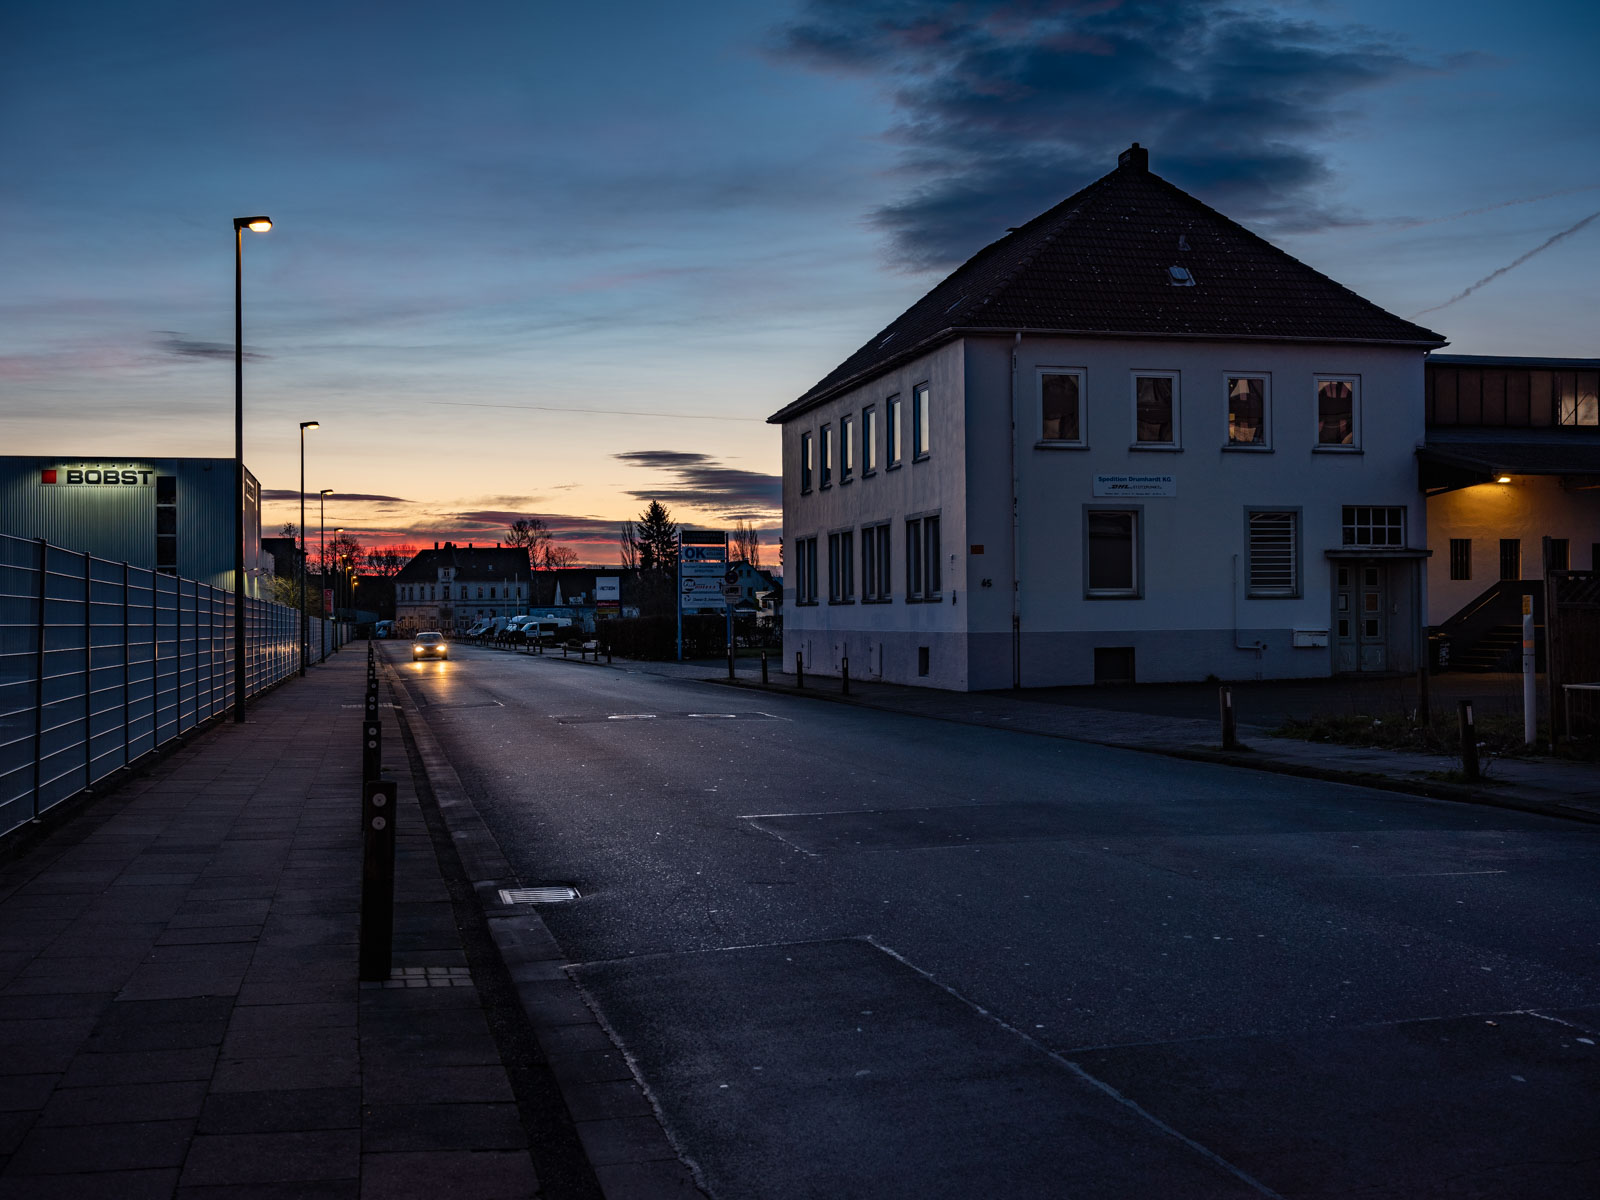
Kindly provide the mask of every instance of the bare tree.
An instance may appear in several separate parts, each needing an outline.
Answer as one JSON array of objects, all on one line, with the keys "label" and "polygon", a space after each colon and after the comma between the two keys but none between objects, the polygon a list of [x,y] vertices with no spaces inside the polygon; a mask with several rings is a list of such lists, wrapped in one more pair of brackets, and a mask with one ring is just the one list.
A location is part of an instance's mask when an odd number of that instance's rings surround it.
[{"label": "bare tree", "polygon": [[417,547],[407,544],[397,544],[383,547],[373,547],[365,553],[364,566],[370,574],[380,577],[391,577],[399,573],[417,553]]},{"label": "bare tree", "polygon": [[540,549],[541,569],[554,571],[569,568],[575,565],[578,557],[576,551],[568,547],[549,541]]},{"label": "bare tree", "polygon": [[751,522],[743,519],[736,520],[732,536],[733,548],[733,556],[736,561],[741,559],[753,567],[759,569],[761,565],[761,549],[759,535]]},{"label": "bare tree", "polygon": [[531,569],[536,570],[545,569],[545,553],[552,540],[552,535],[542,519],[536,517],[518,518],[510,524],[505,545],[512,548],[526,548],[529,554]]},{"label": "bare tree", "polygon": [[618,539],[621,565],[625,570],[632,571],[638,568],[638,551],[634,521],[621,521],[618,531]]}]

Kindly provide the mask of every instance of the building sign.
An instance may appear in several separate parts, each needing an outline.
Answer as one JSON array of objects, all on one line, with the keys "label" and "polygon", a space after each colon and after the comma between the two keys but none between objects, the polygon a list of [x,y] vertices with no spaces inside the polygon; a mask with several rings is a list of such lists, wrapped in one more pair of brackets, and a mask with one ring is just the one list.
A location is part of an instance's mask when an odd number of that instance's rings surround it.
[{"label": "building sign", "polygon": [[612,617],[620,614],[620,577],[595,577],[595,604],[597,617]]},{"label": "building sign", "polygon": [[1093,495],[1098,498],[1103,497],[1174,497],[1176,493],[1175,475],[1106,475],[1096,474],[1093,481]]},{"label": "building sign", "polygon": [[95,464],[41,469],[41,485],[80,485],[134,487],[150,485],[155,473],[152,468],[132,468],[111,464]]},{"label": "building sign", "polygon": [[680,603],[682,611],[695,611],[705,608],[721,608],[723,604],[723,576],[727,569],[727,536],[725,531],[699,530],[679,530],[679,581]]}]

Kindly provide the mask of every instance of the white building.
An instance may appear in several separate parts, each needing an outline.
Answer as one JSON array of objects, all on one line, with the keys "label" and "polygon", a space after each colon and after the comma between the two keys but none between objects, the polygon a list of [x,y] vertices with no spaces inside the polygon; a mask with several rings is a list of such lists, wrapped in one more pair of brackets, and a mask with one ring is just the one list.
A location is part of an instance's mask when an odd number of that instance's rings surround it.
[{"label": "white building", "polygon": [[527,612],[531,589],[529,555],[526,548],[460,546],[450,541],[418,553],[395,577],[395,621],[402,634],[431,630],[449,633],[463,631],[482,618],[512,616]]},{"label": "white building", "polygon": [[1415,669],[1424,645],[1426,515],[1414,455],[1424,439],[1423,359],[1441,336],[1381,310],[1149,172],[1145,151],[1135,144],[1108,175],[974,256],[809,391],[769,419],[782,426],[785,563],[785,667],[799,651],[809,672],[836,673],[847,655],[853,676],[955,689],[1140,681],[1304,677]]}]

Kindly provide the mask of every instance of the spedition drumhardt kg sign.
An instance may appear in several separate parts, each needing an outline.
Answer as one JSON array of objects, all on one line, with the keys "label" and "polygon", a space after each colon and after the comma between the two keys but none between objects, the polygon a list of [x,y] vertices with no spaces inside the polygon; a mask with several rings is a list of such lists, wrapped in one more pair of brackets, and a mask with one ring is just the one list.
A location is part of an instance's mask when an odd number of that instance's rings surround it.
[{"label": "spedition drumhardt kg sign", "polygon": [[99,464],[68,467],[42,468],[40,481],[42,485],[83,485],[128,487],[149,486],[156,472],[150,468],[132,468],[109,464]]}]

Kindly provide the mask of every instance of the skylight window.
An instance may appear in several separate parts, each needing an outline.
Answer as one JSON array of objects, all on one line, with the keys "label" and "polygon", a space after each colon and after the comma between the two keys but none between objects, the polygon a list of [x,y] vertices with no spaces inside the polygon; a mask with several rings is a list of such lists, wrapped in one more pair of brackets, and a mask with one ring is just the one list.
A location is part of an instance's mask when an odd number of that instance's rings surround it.
[{"label": "skylight window", "polygon": [[891,332],[879,342],[878,348],[882,348],[892,341],[896,335],[896,332]]},{"label": "skylight window", "polygon": [[1179,287],[1191,287],[1196,285],[1196,281],[1189,269],[1185,267],[1175,265],[1169,267],[1169,276],[1172,286]]}]

